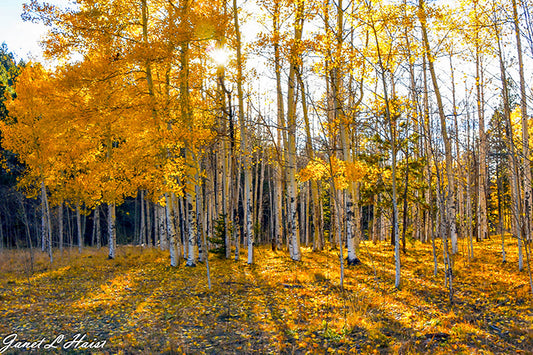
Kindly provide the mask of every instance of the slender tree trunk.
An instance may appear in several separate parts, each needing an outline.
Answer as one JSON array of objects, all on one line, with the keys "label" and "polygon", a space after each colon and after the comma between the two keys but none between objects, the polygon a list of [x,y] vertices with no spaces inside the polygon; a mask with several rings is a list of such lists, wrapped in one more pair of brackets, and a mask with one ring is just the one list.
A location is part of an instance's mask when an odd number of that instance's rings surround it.
[{"label": "slender tree trunk", "polygon": [[477,240],[483,240],[488,238],[487,202],[487,166],[486,162],[487,146],[487,136],[485,131],[484,116],[484,100],[483,89],[484,85],[483,80],[483,71],[479,46],[476,45],[476,88],[477,100],[478,122],[479,137],[480,141],[479,148],[479,160],[478,165],[479,169],[478,182],[478,204],[477,209],[478,223],[478,229]]},{"label": "slender tree trunk", "polygon": [[140,226],[139,230],[140,232],[139,237],[139,241],[140,245],[145,246],[146,244],[146,225],[145,218],[144,197],[144,190],[141,189],[140,194]]},{"label": "slender tree trunk", "polygon": [[147,245],[151,247],[152,245],[152,227],[151,208],[151,204],[149,200],[146,200],[146,205],[145,209],[146,213],[146,241]]},{"label": "slender tree trunk", "polygon": [[83,252],[82,251],[83,243],[83,236],[82,231],[81,220],[80,205],[79,201],[77,201],[76,206],[76,215],[78,239],[78,245],[79,253]]},{"label": "slender tree trunk", "polygon": [[73,233],[72,229],[71,220],[70,208],[67,208],[67,228],[69,240],[69,254],[72,250],[73,244]]},{"label": "slender tree trunk", "polygon": [[[211,290],[211,277],[210,273],[209,254],[209,249],[207,241],[207,234],[208,228],[205,228],[201,234],[203,238],[202,242],[203,242],[204,249],[205,251],[204,260],[206,264],[206,273],[208,284],[208,289]],[[209,210],[211,208],[209,204],[208,203],[205,207]],[[198,201],[197,204],[198,206]]]},{"label": "slender tree trunk", "polygon": [[46,247],[47,226],[46,221],[46,189],[44,181],[44,179],[41,184],[41,251],[45,253]]},{"label": "slender tree trunk", "polygon": [[257,230],[264,235],[265,231],[262,223],[263,219],[263,192],[264,188],[265,166],[265,159],[263,151],[261,151],[260,156],[260,168],[259,185],[258,189],[259,189],[257,201],[258,208],[257,212],[256,221],[258,227]]},{"label": "slender tree trunk", "polygon": [[311,186],[310,182],[308,182],[305,186],[305,204],[303,210],[304,208],[305,214],[305,246],[308,247],[309,245],[311,224],[310,221],[310,200],[311,192],[310,194]]},{"label": "slender tree trunk", "polygon": [[63,252],[64,228],[63,208],[64,210],[63,201],[61,201],[61,202],[58,206],[58,219],[59,239],[59,244],[60,254],[62,257]]},{"label": "slender tree trunk", "polygon": [[[452,262],[451,262],[448,244],[448,234],[447,227],[450,223],[446,220],[448,217],[448,212],[446,211],[444,199],[442,195],[443,186],[442,179],[438,162],[435,160],[435,167],[437,179],[437,186],[436,191],[439,208],[438,212],[439,216],[438,231],[441,236],[443,245],[443,255],[445,278],[445,287],[448,287],[450,304],[453,304],[453,273]],[[437,159],[436,154],[433,154],[434,159]]]},{"label": "slender tree trunk", "polygon": [[498,159],[497,174],[496,178],[497,182],[497,197],[498,201],[497,206],[498,212],[499,226],[501,238],[502,254],[502,262],[504,263],[506,262],[505,241],[504,233],[503,218],[502,213],[503,215],[502,200],[501,202],[502,197],[502,193],[501,170],[501,162],[499,158]]},{"label": "slender tree trunk", "polygon": [[404,183],[403,202],[402,225],[402,250],[403,254],[406,254],[406,235],[408,215],[408,195],[409,173],[409,153],[407,150],[405,155],[406,163],[406,167]]},{"label": "slender tree trunk", "polygon": [[397,183],[396,179],[397,175],[397,162],[396,129],[395,122],[393,122],[389,104],[389,97],[386,77],[385,76],[385,68],[382,59],[381,51],[377,34],[374,24],[372,22],[372,28],[377,47],[378,61],[380,69],[380,78],[382,82],[385,105],[385,114],[389,130],[391,145],[392,188],[393,228],[392,233],[394,237],[395,261],[395,287],[400,288],[401,276],[400,249],[398,212],[397,199]]},{"label": "slender tree trunk", "polygon": [[[289,72],[287,98],[287,168],[287,209],[288,213],[287,218],[287,226],[289,242],[289,250],[292,261],[301,261],[301,256],[299,234],[299,223],[297,213],[297,188],[296,173],[297,169],[296,144],[296,74],[298,70],[298,59],[299,55],[297,47],[293,46],[291,50],[289,62],[290,67]],[[297,1],[296,16],[294,26],[294,40],[298,43],[302,37],[304,1]]]},{"label": "slender tree trunk", "polygon": [[[231,221],[228,217],[230,212],[228,211],[231,207],[228,206],[229,201],[229,196],[228,192],[230,191],[229,183],[230,179],[227,175],[232,173],[228,171],[227,163],[228,159],[225,158],[222,164],[222,183],[221,194],[222,214],[224,229],[225,243],[226,257],[228,260],[231,256],[231,238],[229,230],[228,225]],[[227,147],[224,148],[225,152],[227,152]],[[227,153],[223,154],[226,158]]]},{"label": "slender tree trunk", "polygon": [[109,251],[108,258],[110,259],[114,259],[116,255],[116,218],[115,205],[114,203],[110,203],[109,205],[108,203],[108,225],[109,247]]},{"label": "slender tree trunk", "polygon": [[160,248],[160,229],[159,231],[160,225],[160,215],[159,211],[160,211],[159,205],[154,203],[154,247],[159,248]]},{"label": "slender tree trunk", "polygon": [[185,260],[187,258],[188,244],[188,232],[187,213],[186,198],[182,196],[176,199],[173,199],[174,203],[174,210],[177,214],[179,220],[177,224],[179,227],[179,237],[176,232],[176,239],[180,242],[181,247],[178,246],[178,250],[182,252]]},{"label": "slender tree trunk", "polygon": [[99,250],[101,247],[101,238],[100,219],[100,206],[96,206],[94,213],[95,215],[95,221],[96,241],[96,245]]},{"label": "slender tree trunk", "polygon": [[235,252],[234,256],[236,262],[240,257],[240,245],[241,241],[239,227],[239,214],[238,207],[240,195],[241,187],[241,164],[239,161],[235,169],[235,173],[237,177],[235,183],[233,192],[233,196],[231,210],[232,232],[232,238],[235,244]]},{"label": "slender tree trunk", "polygon": [[284,128],[285,126],[283,93],[281,83],[281,73],[282,69],[281,64],[280,35],[280,5],[279,1],[274,1],[273,16],[272,14],[273,24],[273,33],[274,39],[273,43],[274,51],[274,59],[276,82],[277,123],[277,134],[276,138],[277,146],[277,160],[276,158],[273,165],[274,187],[274,211],[273,215],[274,221],[274,236],[273,247],[277,249],[281,248],[283,236],[283,227],[282,223],[283,207],[283,181],[282,162],[286,160],[284,152],[286,148]]},{"label": "slender tree trunk", "polygon": [[242,162],[244,174],[244,191],[243,195],[244,217],[244,237],[248,245],[248,258],[247,263],[252,265],[253,259],[254,243],[253,226],[252,217],[253,219],[252,208],[252,173],[249,160],[249,146],[246,127],[244,117],[244,96],[242,86],[243,78],[242,69],[243,67],[241,49],[241,40],[240,27],[238,17],[238,13],[237,0],[233,0],[233,13],[236,36],[237,72],[237,84],[239,115],[239,121],[241,133],[241,147],[243,155]]},{"label": "slender tree trunk", "polygon": [[[167,222],[166,211],[167,207],[166,206],[162,206],[158,204],[157,206],[158,214],[158,218],[159,242],[159,246],[161,250],[166,250],[168,247],[168,238],[169,236],[167,232]],[[166,200],[167,196],[165,196]]]},{"label": "slender tree trunk", "polygon": [[[457,165],[457,198],[459,214],[458,213],[459,225],[459,234],[462,238],[465,234],[464,217],[464,196],[463,173],[463,169],[461,163],[461,156],[459,144],[459,136],[458,115],[457,110],[455,82],[454,68],[452,58],[452,54],[450,54],[450,66],[452,86],[452,99],[453,113],[455,128],[455,142]],[[456,254],[458,251],[458,241],[456,240],[454,244],[452,239],[452,254]]]},{"label": "slender tree trunk", "polygon": [[523,174],[523,203],[524,225],[524,239],[527,243],[531,238],[533,224],[531,222],[531,195],[532,191],[531,180],[532,178],[529,145],[529,128],[527,108],[527,100],[525,79],[520,30],[516,0],[512,0],[513,12],[513,20],[515,31],[516,43],[519,71],[520,93],[521,120],[522,126],[522,134]]},{"label": "slender tree trunk", "polygon": [[191,267],[196,267],[195,241],[196,237],[195,204],[194,196],[191,195],[191,193],[186,193],[186,199],[185,204],[186,216],[185,218],[187,222],[187,248],[188,246],[187,255],[187,261],[186,266]]},{"label": "slender tree trunk", "polygon": [[[343,77],[341,65],[336,65],[330,72],[331,84],[333,99],[333,112],[336,122],[339,122],[340,141],[342,152],[342,159],[348,163],[352,163],[352,154],[350,145],[348,141],[349,131],[347,120],[343,113],[344,111],[341,98],[342,79]],[[347,265],[352,265],[359,262],[356,253],[355,247],[358,230],[354,226],[355,215],[354,210],[358,204],[354,199],[354,183],[350,181],[346,192],[344,195],[344,206],[346,222],[347,260]],[[336,61],[341,61],[344,32],[343,0],[339,0],[336,6],[337,13],[336,44]]]},{"label": "slender tree trunk", "polygon": [[[342,211],[341,211],[340,193],[334,189],[334,193],[336,194],[335,203],[335,208],[337,212],[336,217],[336,223],[337,237],[339,241],[339,248],[340,270],[340,286],[343,290],[344,274],[344,259],[343,250],[344,252],[342,237],[342,232],[341,234],[342,229],[341,225],[342,225],[340,216],[341,216]],[[331,184],[334,186],[334,183]],[[346,194],[346,191],[343,192]]]},{"label": "slender tree trunk", "polygon": [[[310,198],[309,203],[312,207],[312,212],[313,226],[312,230],[313,234],[313,250],[322,250],[324,244],[320,242],[320,232],[321,228],[320,217],[320,208],[318,188],[318,182],[314,179],[309,182]],[[301,94],[303,116],[305,124],[306,138],[306,152],[310,161],[314,159],[314,152],[313,148],[311,130],[306,97],[306,92],[301,70],[298,70],[296,74]],[[306,237],[310,234],[309,228],[306,228]],[[311,226],[306,222],[307,227]],[[307,245],[307,238],[306,240],[306,247]]]},{"label": "slender tree trunk", "polygon": [[51,264],[53,262],[52,243],[51,220],[46,189],[43,179],[41,187],[42,195],[42,199],[43,217],[44,215],[43,222],[44,243],[48,248],[48,252]]},{"label": "slender tree trunk", "polygon": [[513,224],[518,242],[519,261],[518,264],[520,272],[523,268],[523,256],[522,245],[524,233],[524,222],[522,216],[521,196],[520,189],[518,167],[518,161],[515,150],[515,145],[513,139],[511,116],[511,110],[510,108],[507,78],[504,62],[499,29],[497,24],[495,24],[494,28],[497,40],[502,88],[503,103],[504,109],[505,129],[511,164],[510,175],[512,200],[513,206],[512,210],[513,218]]},{"label": "slender tree trunk", "polygon": [[173,207],[173,203],[172,198],[168,192],[165,196],[166,203],[165,207],[166,221],[167,233],[169,241],[170,261],[171,266],[174,267],[178,266],[179,261],[178,258],[178,254],[176,242],[176,233],[174,224],[173,219],[173,212],[172,214]]},{"label": "slender tree trunk", "polygon": [[470,115],[471,114],[467,113],[467,125],[468,129],[467,134],[467,152],[468,150],[466,165],[467,186],[466,187],[466,228],[468,236],[468,258],[472,261],[474,257],[473,242],[473,229],[472,206],[472,169],[473,161],[475,161],[475,156],[473,159],[473,147],[471,147],[470,139],[471,135],[470,130]]},{"label": "slender tree trunk", "polygon": [[[203,241],[203,235],[205,234],[203,228],[204,226],[202,222],[202,213],[205,213],[204,207],[202,201],[202,188],[198,182],[195,186],[195,208],[196,230],[196,241],[198,249],[198,262],[205,262],[205,250],[206,246]],[[197,173],[196,177],[196,181],[199,181],[199,176]]]},{"label": "slender tree trunk", "polygon": [[440,121],[441,131],[441,135],[444,143],[445,151],[445,162],[447,182],[446,197],[446,207],[448,228],[446,229],[450,234],[450,238],[452,242],[452,251],[457,249],[456,214],[455,197],[453,163],[451,144],[446,125],[446,118],[443,105],[436,74],[434,67],[434,58],[430,48],[426,25],[426,12],[424,0],[419,0],[419,10],[417,13],[421,26],[423,43],[426,54],[428,66],[435,94]]}]

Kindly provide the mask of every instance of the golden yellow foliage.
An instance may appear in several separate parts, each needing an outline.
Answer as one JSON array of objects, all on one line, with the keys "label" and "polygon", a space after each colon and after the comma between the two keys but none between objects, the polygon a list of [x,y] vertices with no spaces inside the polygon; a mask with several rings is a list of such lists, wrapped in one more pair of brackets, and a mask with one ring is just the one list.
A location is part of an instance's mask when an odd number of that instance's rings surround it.
[{"label": "golden yellow foliage", "polygon": [[325,181],[329,183],[333,180],[337,189],[347,189],[350,182],[359,182],[363,181],[370,171],[370,167],[365,162],[357,160],[353,162],[347,162],[334,157],[332,157],[329,163],[320,158],[316,158],[310,161],[307,166],[301,169],[298,174],[298,179],[303,182],[311,180],[316,181]]},{"label": "golden yellow foliage", "polygon": [[0,263],[0,334],[11,334],[15,328],[20,337],[29,340],[63,334],[69,338],[80,332],[90,339],[107,340],[101,353],[139,352],[200,353],[213,348],[220,354],[240,352],[251,353],[371,353],[377,348],[388,353],[433,354],[466,353],[527,353],[533,345],[532,322],[526,275],[516,270],[517,244],[509,238],[505,244],[509,262],[502,265],[499,255],[501,240],[493,239],[474,244],[476,259],[468,262],[458,255],[454,267],[455,305],[449,305],[443,282],[442,268],[434,278],[430,244],[415,243],[402,261],[405,283],[401,290],[396,290],[390,271],[393,267],[393,248],[385,243],[362,242],[360,256],[362,265],[346,269],[344,289],[339,289],[339,263],[337,250],[314,252],[309,248],[302,248],[302,262],[294,263],[287,256],[263,247],[257,248],[255,265],[211,257],[212,289],[207,289],[204,264],[194,268],[171,268],[167,267],[168,253],[154,248],[119,246],[115,260],[106,260],[104,251],[88,248],[75,257],[67,253],[51,267],[43,255],[36,255],[35,274],[27,275],[18,266],[27,260],[26,250],[5,251]]}]

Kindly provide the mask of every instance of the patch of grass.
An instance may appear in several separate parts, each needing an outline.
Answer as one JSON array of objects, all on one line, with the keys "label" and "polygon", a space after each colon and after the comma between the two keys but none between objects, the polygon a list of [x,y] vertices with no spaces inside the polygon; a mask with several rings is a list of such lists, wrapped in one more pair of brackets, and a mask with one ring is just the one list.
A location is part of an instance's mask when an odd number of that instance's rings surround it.
[{"label": "patch of grass", "polygon": [[386,244],[362,243],[359,256],[363,264],[346,268],[344,288],[339,287],[339,259],[335,250],[314,253],[303,247],[303,262],[293,263],[285,252],[274,252],[268,247],[257,247],[254,266],[247,265],[244,257],[239,261],[210,257],[212,291],[207,288],[205,263],[195,268],[170,268],[168,252],[153,248],[119,246],[116,260],[107,260],[107,250],[85,249],[80,256],[76,249],[55,255],[51,266],[45,253],[35,252],[34,274],[28,273],[28,251],[3,251],[0,263],[0,338],[16,332],[22,340],[50,339],[62,333],[68,339],[78,333],[86,334],[88,339],[107,340],[103,353],[187,353],[202,354],[267,353],[422,353],[530,353],[533,346],[533,313],[526,272],[518,272],[515,244],[506,244],[509,263],[503,264],[498,258],[499,242],[489,240],[475,244],[475,261],[467,261],[463,255],[455,256],[454,304],[450,305],[443,277],[442,253],[439,253],[439,276],[433,276],[431,246],[416,242],[402,258],[402,289],[394,289],[394,261],[392,248]]}]

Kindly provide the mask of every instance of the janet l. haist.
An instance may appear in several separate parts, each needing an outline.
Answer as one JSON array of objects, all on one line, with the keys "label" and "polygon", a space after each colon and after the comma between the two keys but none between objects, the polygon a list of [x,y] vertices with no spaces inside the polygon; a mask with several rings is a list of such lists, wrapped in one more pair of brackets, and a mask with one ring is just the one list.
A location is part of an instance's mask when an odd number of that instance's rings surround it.
[{"label": "janet l. haist", "polygon": [[0,353],[3,353],[10,349],[26,349],[24,350],[38,349],[100,349],[104,347],[106,343],[106,340],[98,341],[97,340],[91,341],[86,340],[87,335],[78,333],[68,340],[63,334],[61,334],[52,339],[43,338],[39,340],[27,341],[29,340],[19,340],[18,334],[14,333],[3,338],[0,350]]}]

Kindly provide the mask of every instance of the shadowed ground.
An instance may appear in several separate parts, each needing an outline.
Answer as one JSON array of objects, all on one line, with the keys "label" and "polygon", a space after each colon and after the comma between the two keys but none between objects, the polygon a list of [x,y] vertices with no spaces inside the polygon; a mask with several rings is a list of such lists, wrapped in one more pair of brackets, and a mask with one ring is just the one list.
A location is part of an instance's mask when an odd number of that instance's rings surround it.
[{"label": "shadowed ground", "polygon": [[[304,247],[302,262],[293,263],[285,252],[274,253],[266,248],[256,248],[256,265],[248,266],[245,261],[223,260],[211,254],[210,260],[213,288],[208,291],[205,266],[170,268],[168,253],[153,249],[127,246],[119,247],[116,260],[106,260],[106,250],[86,249],[80,256],[75,249],[54,258],[55,262],[51,267],[42,253],[37,253],[33,276],[29,274],[29,253],[25,251],[3,251],[0,260],[0,338],[16,333],[19,340],[36,341],[46,338],[47,342],[62,334],[69,340],[77,334],[86,334],[86,341],[107,341],[103,349],[69,352],[76,353],[154,353],[227,354],[384,353],[533,353],[533,309],[526,271],[519,273],[517,269],[516,246],[510,241],[507,247],[508,264],[501,264],[500,244],[496,240],[475,244],[476,260],[469,262],[463,254],[456,257],[454,268],[454,306],[449,303],[441,262],[438,277],[433,277],[431,246],[415,243],[402,258],[402,289],[394,289],[393,249],[387,244],[362,243],[359,254],[362,264],[347,268],[344,289],[339,288],[339,258],[336,250],[313,253]],[[15,348],[6,353],[18,353]]]}]

